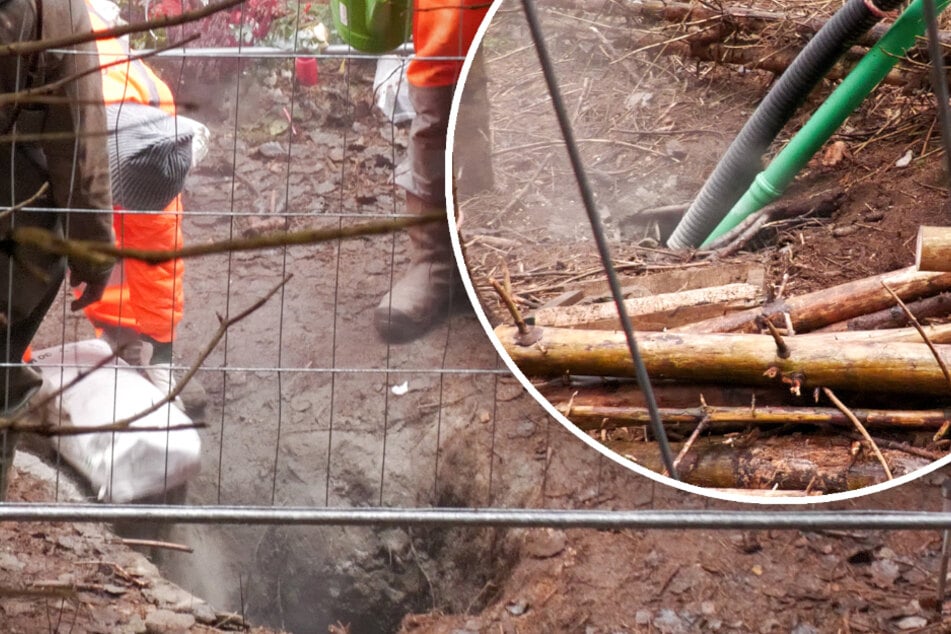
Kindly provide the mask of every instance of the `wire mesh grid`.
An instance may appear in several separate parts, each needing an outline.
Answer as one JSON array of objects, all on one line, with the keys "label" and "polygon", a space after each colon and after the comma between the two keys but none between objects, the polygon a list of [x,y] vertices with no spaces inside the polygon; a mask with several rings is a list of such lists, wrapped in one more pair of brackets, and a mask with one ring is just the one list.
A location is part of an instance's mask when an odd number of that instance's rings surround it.
[{"label": "wire mesh grid", "polygon": [[[207,256],[185,262],[185,312],[174,341],[174,371],[186,371],[220,325],[220,318],[243,311],[287,278],[275,296],[248,317],[230,327],[195,376],[209,399],[201,420],[201,472],[182,490],[164,492],[147,500],[163,507],[93,505],[94,492],[81,491],[83,505],[3,505],[0,520],[124,521],[132,532],[149,523],[196,523],[210,526],[169,528],[166,537],[206,543],[207,553],[197,564],[167,555],[169,570],[183,578],[207,577],[196,585],[210,598],[229,604],[256,573],[267,579],[244,588],[263,615],[274,589],[262,587],[298,559],[308,563],[357,545],[342,533],[331,544],[313,545],[313,533],[277,532],[278,525],[406,526],[520,526],[696,528],[939,528],[951,524],[942,514],[891,514],[698,512],[730,506],[688,498],[629,475],[595,452],[577,450],[573,439],[532,402],[500,363],[480,324],[458,300],[445,319],[419,340],[398,346],[385,343],[375,332],[371,313],[414,255],[405,233],[320,244]],[[394,182],[394,171],[407,147],[407,127],[390,122],[374,105],[376,57],[333,46],[317,54],[241,44],[232,48],[171,50],[153,62],[177,97],[180,110],[212,130],[208,156],[188,175],[181,214],[185,245],[312,227],[341,228],[376,218],[406,217],[402,191]],[[95,336],[86,317],[70,311],[66,295],[52,309],[33,344],[46,349]],[[308,88],[295,81],[294,59],[317,59],[320,83]],[[61,479],[57,470],[53,502],[76,502]],[[616,507],[677,508],[668,514],[615,511]],[[410,51],[404,47],[393,59],[400,73]]]}]

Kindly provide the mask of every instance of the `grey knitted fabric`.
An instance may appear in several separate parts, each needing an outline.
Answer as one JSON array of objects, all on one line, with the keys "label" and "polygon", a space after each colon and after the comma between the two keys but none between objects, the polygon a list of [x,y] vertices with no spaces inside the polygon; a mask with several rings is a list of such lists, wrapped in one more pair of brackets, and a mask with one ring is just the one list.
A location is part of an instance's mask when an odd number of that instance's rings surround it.
[{"label": "grey knitted fabric", "polygon": [[192,138],[195,132],[189,120],[172,116],[158,108],[136,103],[125,103],[106,106],[110,136],[107,142],[114,204],[126,210],[162,210],[180,193],[192,162]]}]

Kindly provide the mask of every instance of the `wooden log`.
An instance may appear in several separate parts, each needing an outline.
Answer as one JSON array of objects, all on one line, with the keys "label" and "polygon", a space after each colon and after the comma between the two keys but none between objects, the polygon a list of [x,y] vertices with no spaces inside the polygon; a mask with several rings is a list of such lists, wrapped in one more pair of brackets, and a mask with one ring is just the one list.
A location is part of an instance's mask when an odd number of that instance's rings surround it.
[{"label": "wooden log", "polygon": [[[816,333],[850,331],[866,331],[884,329],[892,329],[908,325],[909,321],[905,312],[901,307],[896,306],[829,325],[811,332]],[[951,316],[951,293],[947,292],[905,304],[919,322],[929,318]]]},{"label": "wooden log", "polygon": [[743,311],[678,327],[673,331],[699,333],[708,332],[758,332],[757,319],[764,314],[780,328],[785,324],[783,314],[788,312],[795,332],[807,332],[836,322],[843,321],[893,306],[895,301],[881,284],[885,283],[904,301],[927,297],[951,289],[951,273],[919,272],[914,266],[862,279],[806,294],[774,301],[761,308]]},{"label": "wooden log", "polygon": [[[652,294],[671,293],[694,289],[738,283],[745,283],[764,288],[766,276],[765,268],[761,264],[753,262],[726,261],[707,264],[691,268],[672,268],[665,270],[652,271],[636,275],[627,275],[619,276],[624,297],[642,297]],[[607,279],[603,278],[578,283],[572,287],[582,290],[589,301],[613,301]]]},{"label": "wooden log", "polygon": [[[711,405],[722,406],[749,407],[753,404],[762,405],[795,405],[801,403],[800,399],[789,393],[788,389],[778,386],[760,387],[735,386],[716,384],[693,384],[656,382],[652,386],[657,406],[665,408],[690,408],[698,406],[705,402]],[[547,384],[536,386],[542,395],[551,403],[565,407],[569,402],[582,406],[646,407],[646,399],[633,381],[622,383],[595,385],[563,385],[558,381]]]},{"label": "wooden log", "polygon": [[[904,328],[884,328],[876,330],[857,330],[835,331],[818,330],[804,335],[796,335],[796,337],[807,337],[819,341],[818,337],[827,337],[830,346],[840,343],[875,342],[881,343],[892,342],[919,343],[923,342],[921,335],[913,326]],[[935,325],[922,326],[931,343],[951,343],[951,324],[939,324]]]},{"label": "wooden log", "polygon": [[[843,342],[831,347],[827,335],[786,337],[789,356],[781,358],[772,337],[762,335],[662,333],[640,332],[637,336],[639,349],[651,379],[753,385],[776,385],[780,379],[798,384],[804,389],[823,387],[846,390],[936,395],[951,395],[951,389],[927,345],[921,343],[889,342]],[[633,377],[635,373],[623,333],[534,327],[526,339],[513,327],[501,326],[495,329],[496,336],[515,363],[529,376],[591,375]],[[939,344],[935,347],[945,364],[951,364],[951,346]]]},{"label": "wooden log", "polygon": [[951,272],[951,227],[921,226],[918,233],[916,247],[916,266],[919,271],[940,272]]},{"label": "wooden log", "polygon": [[[710,429],[720,431],[721,427],[728,425],[733,428],[738,424],[745,426],[764,426],[792,424],[844,426],[853,429],[853,422],[840,410],[835,408],[766,406],[753,408],[748,407],[725,407],[659,408],[659,415],[665,425],[696,425],[705,418]],[[649,412],[646,407],[582,405],[563,403],[552,403],[576,426],[587,431],[612,429],[623,427],[647,425],[650,421]],[[951,411],[942,409],[913,410],[852,409],[852,413],[869,429],[907,430],[938,429],[951,419]]]},{"label": "wooden log", "polygon": [[[728,444],[717,438],[702,438],[697,440],[680,464],[679,474],[684,482],[703,487],[739,489],[784,489],[830,493],[859,489],[886,481],[882,467],[870,451],[862,451],[856,458],[851,455],[852,442],[847,439],[827,437],[810,438],[806,447],[801,438],[792,437],[758,438],[752,443],[735,442]],[[659,472],[663,470],[656,444],[633,441],[606,441],[604,446],[652,471]],[[908,474],[930,464],[929,460],[890,449],[881,449],[895,477]],[[672,451],[679,452],[682,443],[672,443]]]},{"label": "wooden log", "polygon": [[[635,328],[639,330],[659,330],[749,308],[762,302],[763,292],[761,287],[743,283],[734,283],[726,285],[626,299],[624,304]],[[534,323],[538,325],[560,327],[595,329],[616,329],[621,327],[614,302],[597,303],[563,307],[542,308],[534,312]]]}]

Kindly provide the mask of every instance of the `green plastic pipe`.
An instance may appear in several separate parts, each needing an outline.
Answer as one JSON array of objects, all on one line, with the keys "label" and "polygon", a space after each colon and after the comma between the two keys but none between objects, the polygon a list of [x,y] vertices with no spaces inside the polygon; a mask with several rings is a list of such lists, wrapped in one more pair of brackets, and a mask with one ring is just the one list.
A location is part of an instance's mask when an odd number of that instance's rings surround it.
[{"label": "green plastic pipe", "polygon": [[[748,190],[704,241],[702,248],[732,229],[746,217],[778,198],[812,157],[915,43],[925,30],[921,0],[914,0],[879,41],[869,51],[769,165],[765,170],[759,173]],[[939,0],[936,5],[938,12],[946,8],[951,0]]]}]

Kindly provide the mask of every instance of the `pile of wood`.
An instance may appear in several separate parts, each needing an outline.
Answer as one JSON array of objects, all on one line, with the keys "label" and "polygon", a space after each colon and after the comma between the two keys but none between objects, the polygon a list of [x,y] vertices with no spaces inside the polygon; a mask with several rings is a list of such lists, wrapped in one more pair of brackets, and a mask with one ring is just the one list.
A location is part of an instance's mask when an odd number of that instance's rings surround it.
[{"label": "pile of wood", "polygon": [[[682,480],[702,486],[753,491],[782,490],[791,495],[813,495],[859,488],[912,472],[945,456],[951,443],[946,437],[951,421],[951,326],[941,320],[951,314],[951,272],[921,269],[951,269],[951,233],[946,229],[921,228],[918,265],[799,296],[765,299],[761,271],[746,265],[744,271],[722,270],[729,282],[626,299],[640,351],[656,393],[661,416],[678,458],[677,467]],[[658,448],[648,429],[649,417],[613,302],[583,303],[583,292],[566,293],[516,326],[500,325],[494,332],[510,356],[553,405],[573,423],[620,454],[656,471],[662,471]],[[632,280],[625,292],[632,294],[659,278]]]}]

